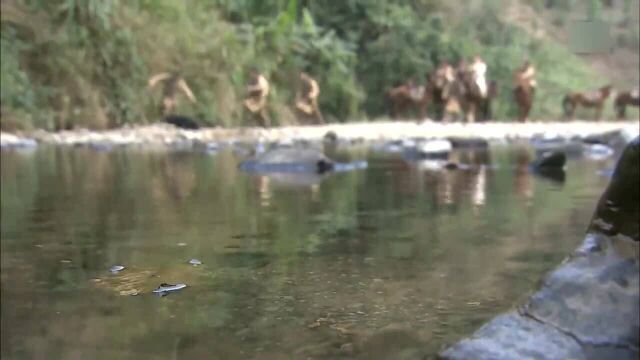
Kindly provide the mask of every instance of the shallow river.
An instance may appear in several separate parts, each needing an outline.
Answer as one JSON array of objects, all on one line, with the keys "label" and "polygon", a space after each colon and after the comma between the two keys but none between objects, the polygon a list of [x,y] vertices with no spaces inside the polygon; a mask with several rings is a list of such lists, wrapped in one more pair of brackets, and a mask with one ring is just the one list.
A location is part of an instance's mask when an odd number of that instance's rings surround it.
[{"label": "shallow river", "polygon": [[[1,354],[3,359],[426,359],[495,315],[515,305],[533,291],[542,275],[561,261],[581,241],[596,201],[609,180],[595,173],[612,165],[610,161],[569,160],[564,183],[528,174],[523,158],[512,148],[496,147],[489,156],[461,155],[464,162],[489,162],[490,166],[466,170],[433,172],[396,156],[357,148],[334,155],[342,159],[368,159],[368,169],[319,178],[257,177],[236,170],[241,157],[228,150],[217,154],[135,149],[101,152],[85,148],[42,147],[31,151],[1,151]],[[185,283],[189,287],[160,298],[150,292],[162,283]],[[125,269],[112,275],[108,268],[121,264]],[[198,267],[188,263],[191,258],[203,262]]]}]

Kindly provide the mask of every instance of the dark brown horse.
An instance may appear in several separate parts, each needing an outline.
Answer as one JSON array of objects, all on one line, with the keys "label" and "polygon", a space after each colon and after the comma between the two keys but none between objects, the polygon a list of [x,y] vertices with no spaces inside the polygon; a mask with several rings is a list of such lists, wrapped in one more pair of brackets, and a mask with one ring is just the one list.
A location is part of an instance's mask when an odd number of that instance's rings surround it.
[{"label": "dark brown horse", "polygon": [[637,89],[633,91],[624,91],[619,93],[615,98],[614,102],[614,106],[618,118],[622,119],[626,117],[626,106],[631,106],[640,107],[640,94]]},{"label": "dark brown horse", "polygon": [[461,104],[466,118],[466,122],[473,123],[478,117],[482,120],[488,120],[491,116],[491,100],[497,96],[497,86],[495,81],[489,81],[487,89],[487,95],[483,96],[471,73],[465,73],[458,79],[463,89],[463,95],[461,99]]},{"label": "dark brown horse", "polygon": [[391,104],[391,116],[395,119],[400,115],[405,114],[411,108],[416,109],[420,118],[423,119],[426,115],[426,109],[430,99],[429,93],[424,86],[414,86],[410,84],[403,84],[393,88],[387,92],[387,96]]},{"label": "dark brown horse", "polygon": [[514,97],[519,110],[518,119],[521,122],[526,122],[528,118],[533,102],[535,94],[535,88],[531,86],[529,82],[520,82],[513,90]]},{"label": "dark brown horse", "polygon": [[601,119],[603,107],[605,102],[611,93],[612,87],[611,85],[606,85],[593,92],[576,92],[568,94],[564,97],[562,104],[565,115],[568,118],[572,118],[578,105],[588,108],[596,108],[596,119],[599,120]]}]

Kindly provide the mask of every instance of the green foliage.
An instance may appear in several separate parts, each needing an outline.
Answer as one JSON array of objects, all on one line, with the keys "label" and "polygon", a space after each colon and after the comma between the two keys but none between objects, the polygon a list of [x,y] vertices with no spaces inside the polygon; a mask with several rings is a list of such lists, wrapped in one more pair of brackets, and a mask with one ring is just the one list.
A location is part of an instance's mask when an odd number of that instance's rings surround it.
[{"label": "green foliage", "polygon": [[[271,82],[270,110],[276,124],[295,122],[291,109],[298,83],[298,71],[306,71],[317,79],[321,87],[320,106],[331,121],[344,120],[361,116],[376,117],[387,113],[384,93],[392,86],[412,77],[422,82],[437,63],[445,59],[454,62],[478,53],[489,63],[489,76],[497,81],[501,92],[494,114],[499,118],[512,117],[515,111],[511,96],[511,73],[526,55],[539,67],[541,85],[533,116],[558,115],[557,99],[563,92],[601,82],[580,59],[552,40],[536,38],[526,31],[504,21],[500,14],[505,3],[500,0],[479,0],[464,6],[436,0],[399,1],[333,0],[183,0],[102,1],[98,0],[8,0],[2,2],[2,127],[13,121],[22,127],[61,128],[77,126],[108,127],[156,120],[159,90],[146,90],[147,78],[159,72],[180,71],[199,100],[195,105],[182,102],[178,111],[197,118],[203,123],[230,126],[244,125],[242,102],[249,67],[259,68]],[[637,27],[616,36],[618,43],[637,47],[638,31]],[[571,9],[573,2],[556,0],[539,3],[550,9]],[[596,4],[587,9],[600,12],[600,5]]]}]

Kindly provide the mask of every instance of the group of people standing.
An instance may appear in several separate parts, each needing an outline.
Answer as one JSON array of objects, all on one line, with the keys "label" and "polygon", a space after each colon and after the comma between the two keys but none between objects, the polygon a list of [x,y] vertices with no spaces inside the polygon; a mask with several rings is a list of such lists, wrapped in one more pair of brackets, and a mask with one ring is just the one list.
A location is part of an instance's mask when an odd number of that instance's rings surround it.
[{"label": "group of people standing", "polygon": [[[249,81],[246,87],[246,95],[243,102],[244,107],[249,113],[261,126],[266,127],[270,126],[271,122],[267,106],[267,102],[270,89],[269,83],[265,76],[253,68],[249,74]],[[177,108],[177,96],[181,92],[194,104],[196,99],[183,77],[176,73],[160,73],[151,77],[148,82],[149,89],[153,89],[157,85],[163,82],[162,99],[159,110],[162,116],[166,117],[174,114]],[[318,104],[320,89],[317,81],[305,72],[299,72],[299,84],[294,105],[297,111],[305,116],[315,118],[318,123],[324,123],[324,119]]]}]

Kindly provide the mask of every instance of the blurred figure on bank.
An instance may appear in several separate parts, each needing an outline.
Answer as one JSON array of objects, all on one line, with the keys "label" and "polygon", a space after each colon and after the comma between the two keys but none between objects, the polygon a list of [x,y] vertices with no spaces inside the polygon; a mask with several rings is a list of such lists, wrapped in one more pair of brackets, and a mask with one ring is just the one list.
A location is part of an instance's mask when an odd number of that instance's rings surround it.
[{"label": "blurred figure on bank", "polygon": [[425,87],[421,85],[420,84],[419,86],[414,77],[412,77],[408,80],[407,84],[409,91],[409,95],[411,99],[415,102],[419,102],[424,98],[425,92]]},{"label": "blurred figure on bank", "polygon": [[456,76],[454,68],[446,61],[443,61],[440,65],[436,71],[436,86],[441,90],[442,94],[442,98],[448,98],[450,90],[451,84],[455,79]]},{"label": "blurred figure on bank", "polygon": [[528,59],[525,59],[524,64],[514,72],[514,96],[519,109],[519,121],[526,122],[533,103],[537,83],[535,77],[536,73],[535,69]]},{"label": "blurred figure on bank", "polygon": [[268,114],[266,105],[267,103],[267,97],[269,93],[269,84],[265,77],[255,69],[250,70],[250,80],[247,86],[247,96],[244,101],[244,104],[251,114],[257,118],[261,126],[266,127],[270,126],[270,119]]},{"label": "blurred figure on bank", "polygon": [[304,114],[305,116],[314,117],[319,124],[324,124],[324,120],[318,104],[318,98],[320,91],[317,81],[304,72],[300,72],[299,77],[301,84],[301,89],[297,92],[296,101],[296,108]]},{"label": "blurred figure on bank", "polygon": [[469,67],[469,71],[472,73],[473,79],[479,90],[482,97],[486,97],[488,92],[488,88],[486,78],[487,66],[486,64],[479,55],[474,55],[473,61]]},{"label": "blurred figure on bank", "polygon": [[162,101],[160,105],[160,111],[163,116],[174,114],[178,104],[177,96],[179,91],[183,93],[192,103],[196,103],[196,99],[186,82],[178,73],[172,72],[160,73],[153,76],[148,80],[148,88],[153,89],[158,84],[162,82],[163,83],[162,94]]},{"label": "blurred figure on bank", "polygon": [[523,64],[516,72],[515,75],[515,86],[525,86],[536,89],[537,83],[535,78],[536,74],[536,70],[529,60],[526,58]]}]

